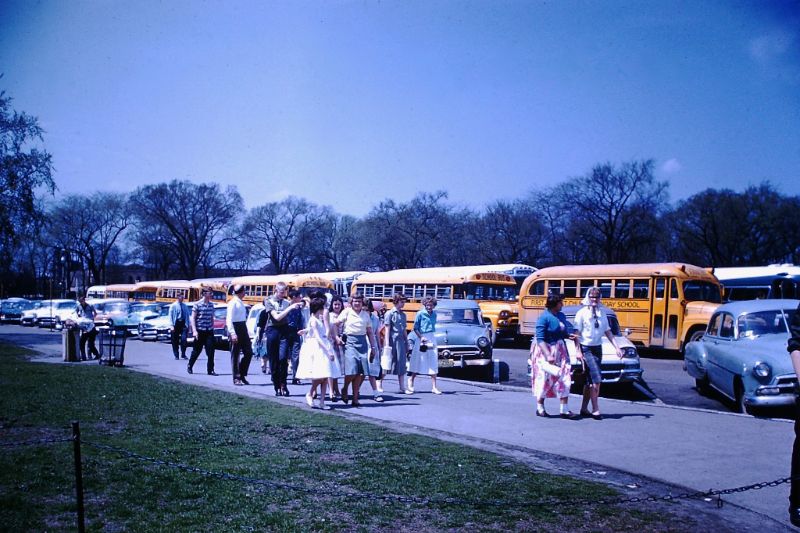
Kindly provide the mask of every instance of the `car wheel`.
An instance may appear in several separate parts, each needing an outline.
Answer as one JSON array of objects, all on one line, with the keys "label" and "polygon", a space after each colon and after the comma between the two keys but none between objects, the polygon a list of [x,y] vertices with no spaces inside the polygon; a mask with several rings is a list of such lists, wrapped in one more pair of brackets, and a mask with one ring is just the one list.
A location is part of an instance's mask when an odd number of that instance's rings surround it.
[{"label": "car wheel", "polygon": [[698,393],[702,396],[707,396],[709,392],[709,381],[707,376],[695,379],[695,387]]},{"label": "car wheel", "polygon": [[737,378],[734,384],[734,396],[735,404],[734,408],[736,412],[745,414],[748,413],[747,407],[744,401],[744,388],[740,380]]}]

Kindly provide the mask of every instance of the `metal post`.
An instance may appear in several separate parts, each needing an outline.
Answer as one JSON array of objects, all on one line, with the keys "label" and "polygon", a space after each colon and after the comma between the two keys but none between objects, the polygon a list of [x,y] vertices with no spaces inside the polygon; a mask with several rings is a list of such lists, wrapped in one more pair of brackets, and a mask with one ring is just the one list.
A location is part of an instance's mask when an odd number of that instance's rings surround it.
[{"label": "metal post", "polygon": [[84,500],[83,492],[82,473],[81,451],[80,444],[80,431],[79,422],[73,420],[72,424],[75,472],[77,506],[77,524],[79,533],[85,533]]}]

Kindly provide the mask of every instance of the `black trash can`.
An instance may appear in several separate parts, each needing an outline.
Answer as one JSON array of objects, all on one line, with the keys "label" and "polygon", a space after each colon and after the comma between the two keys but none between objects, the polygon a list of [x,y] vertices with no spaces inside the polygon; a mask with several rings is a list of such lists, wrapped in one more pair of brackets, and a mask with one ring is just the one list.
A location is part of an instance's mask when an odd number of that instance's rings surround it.
[{"label": "black trash can", "polygon": [[62,330],[62,356],[64,361],[71,362],[76,362],[80,360],[80,353],[79,349],[80,343],[80,329],[75,326],[69,326],[65,325]]},{"label": "black trash can", "polygon": [[125,345],[127,330],[123,328],[100,328],[99,333],[99,346],[100,356],[99,364],[106,364],[110,366],[123,366]]}]

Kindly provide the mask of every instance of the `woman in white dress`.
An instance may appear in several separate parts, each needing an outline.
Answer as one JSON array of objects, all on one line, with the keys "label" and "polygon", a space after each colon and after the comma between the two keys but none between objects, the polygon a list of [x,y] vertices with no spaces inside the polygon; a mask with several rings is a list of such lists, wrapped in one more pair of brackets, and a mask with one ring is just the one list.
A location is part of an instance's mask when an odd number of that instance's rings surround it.
[{"label": "woman in white dress", "polygon": [[413,331],[417,338],[410,358],[409,379],[406,394],[413,394],[415,377],[419,374],[428,375],[432,382],[432,394],[443,394],[437,387],[436,379],[438,371],[438,358],[436,341],[434,336],[436,324],[436,313],[434,309],[437,302],[435,297],[427,296],[422,299],[423,309],[417,312],[414,323]]},{"label": "woman in white dress", "polygon": [[304,338],[300,351],[297,375],[299,379],[311,379],[311,386],[306,396],[306,402],[311,407],[315,406],[313,392],[320,386],[319,401],[319,408],[326,410],[330,408],[325,405],[325,395],[329,379],[338,378],[341,374],[333,346],[328,337],[328,332],[323,319],[326,302],[324,298],[312,298],[310,305],[310,317],[308,328],[300,331]]}]

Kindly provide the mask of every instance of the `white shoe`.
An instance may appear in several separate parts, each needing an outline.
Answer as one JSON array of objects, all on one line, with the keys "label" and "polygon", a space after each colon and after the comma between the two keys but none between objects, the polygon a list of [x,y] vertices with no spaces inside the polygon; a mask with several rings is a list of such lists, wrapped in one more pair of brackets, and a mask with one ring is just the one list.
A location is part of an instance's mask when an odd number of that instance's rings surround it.
[{"label": "white shoe", "polygon": [[311,394],[309,393],[308,392],[305,396],[305,399],[308,406],[313,408],[314,406],[314,400]]},{"label": "white shoe", "polygon": [[432,393],[438,395],[442,394],[442,391],[437,388],[433,387],[431,391]]},{"label": "white shoe", "polygon": [[415,392],[411,389],[406,389],[404,392],[404,394],[409,395],[413,394]]},{"label": "white shoe", "polygon": [[414,387],[412,384],[408,384],[406,388],[407,393],[414,393],[415,391]]}]

